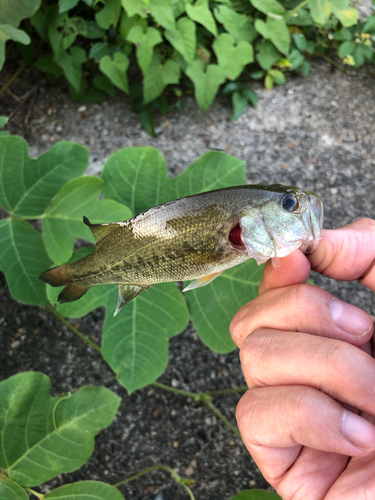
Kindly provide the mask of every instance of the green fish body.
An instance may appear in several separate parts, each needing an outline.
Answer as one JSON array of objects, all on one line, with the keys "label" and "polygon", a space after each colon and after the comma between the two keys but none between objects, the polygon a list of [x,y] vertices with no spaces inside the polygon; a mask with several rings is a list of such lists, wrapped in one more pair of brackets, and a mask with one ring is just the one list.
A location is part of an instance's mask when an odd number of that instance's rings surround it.
[{"label": "green fish body", "polygon": [[59,301],[66,302],[77,300],[93,285],[119,283],[119,302],[116,314],[123,305],[140,293],[156,283],[191,280],[196,280],[183,291],[208,284],[225,270],[254,257],[259,265],[272,257],[284,257],[299,247],[306,253],[315,249],[322,234],[323,206],[320,198],[313,193],[280,185],[264,186],[250,185],[222,189],[182,198],[153,208],[126,221],[108,224],[91,224],[86,217],[83,221],[89,226],[96,240],[96,251],[76,262],[56,267],[44,272],[39,278],[53,286],[65,286],[59,296]]}]

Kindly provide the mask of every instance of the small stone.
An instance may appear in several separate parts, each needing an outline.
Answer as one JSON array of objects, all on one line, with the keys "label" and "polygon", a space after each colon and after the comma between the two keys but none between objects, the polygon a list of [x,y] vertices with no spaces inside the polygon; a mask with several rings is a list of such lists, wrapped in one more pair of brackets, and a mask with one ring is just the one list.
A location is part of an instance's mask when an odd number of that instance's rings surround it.
[{"label": "small stone", "polygon": [[18,348],[20,344],[20,341],[18,340],[16,340],[11,343],[11,348],[14,349]]}]

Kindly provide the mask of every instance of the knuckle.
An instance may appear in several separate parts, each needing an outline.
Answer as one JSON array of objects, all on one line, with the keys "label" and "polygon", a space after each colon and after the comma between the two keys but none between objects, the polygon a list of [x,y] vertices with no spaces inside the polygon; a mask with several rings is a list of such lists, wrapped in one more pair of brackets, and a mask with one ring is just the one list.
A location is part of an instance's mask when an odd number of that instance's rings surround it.
[{"label": "knuckle", "polygon": [[240,360],[247,382],[250,387],[257,387],[266,385],[264,381],[265,376],[264,372],[268,365],[267,361],[268,357],[268,350],[273,336],[268,335],[269,330],[264,328],[260,328],[253,331],[245,340],[240,351]]}]

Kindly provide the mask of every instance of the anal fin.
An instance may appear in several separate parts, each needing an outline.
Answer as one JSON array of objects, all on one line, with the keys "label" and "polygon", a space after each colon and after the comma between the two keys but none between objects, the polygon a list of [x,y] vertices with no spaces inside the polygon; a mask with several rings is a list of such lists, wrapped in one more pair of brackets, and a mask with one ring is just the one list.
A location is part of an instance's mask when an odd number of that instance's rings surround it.
[{"label": "anal fin", "polygon": [[123,284],[119,284],[119,291],[118,302],[116,310],[113,316],[116,316],[123,306],[129,302],[152,285],[137,285]]},{"label": "anal fin", "polygon": [[204,286],[211,282],[219,276],[224,271],[219,271],[221,272],[213,273],[211,274],[200,278],[194,281],[182,290],[184,292],[197,288]]}]

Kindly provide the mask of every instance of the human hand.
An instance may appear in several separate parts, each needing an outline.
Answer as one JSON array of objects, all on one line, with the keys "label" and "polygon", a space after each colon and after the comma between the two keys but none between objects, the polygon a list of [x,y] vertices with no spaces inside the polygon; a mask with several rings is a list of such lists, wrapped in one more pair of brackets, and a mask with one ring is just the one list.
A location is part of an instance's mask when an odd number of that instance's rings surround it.
[{"label": "human hand", "polygon": [[311,268],[329,277],[342,280],[356,280],[375,292],[375,221],[363,219],[342,228],[325,231],[317,251],[307,257],[299,251],[275,262],[276,268],[270,261],[266,266],[258,297],[239,310],[231,324],[231,335],[240,349],[241,365],[249,388],[237,407],[237,420],[244,442],[266,479],[285,500],[368,500],[375,497],[375,374],[375,362],[372,349],[373,320],[366,312],[337,299],[323,289],[305,284]]}]

